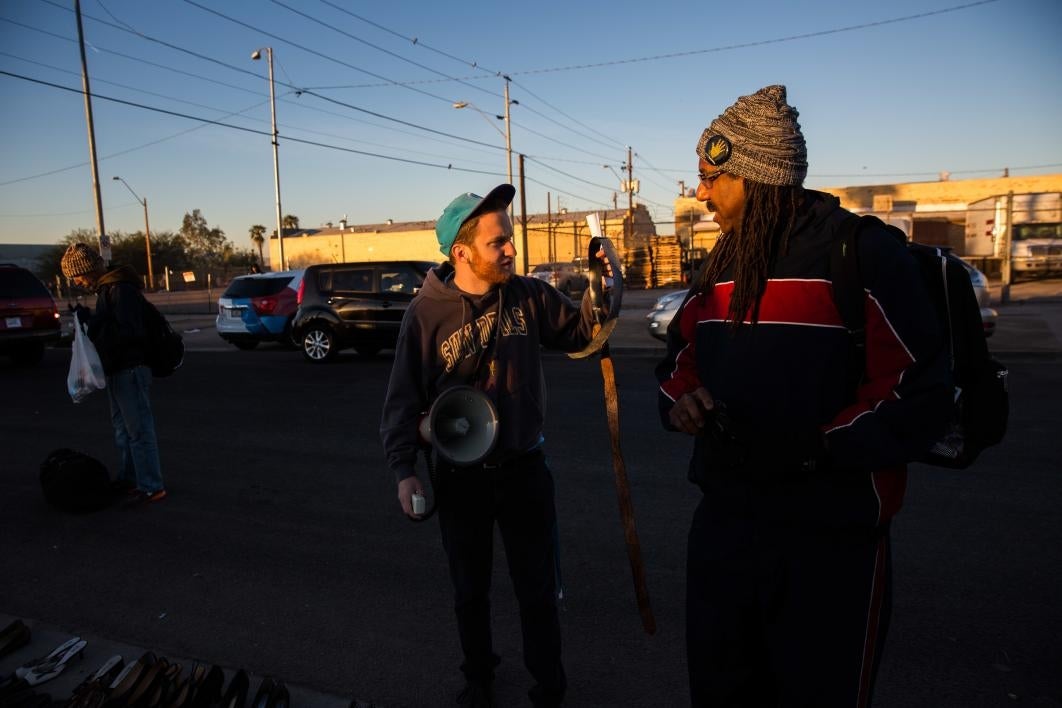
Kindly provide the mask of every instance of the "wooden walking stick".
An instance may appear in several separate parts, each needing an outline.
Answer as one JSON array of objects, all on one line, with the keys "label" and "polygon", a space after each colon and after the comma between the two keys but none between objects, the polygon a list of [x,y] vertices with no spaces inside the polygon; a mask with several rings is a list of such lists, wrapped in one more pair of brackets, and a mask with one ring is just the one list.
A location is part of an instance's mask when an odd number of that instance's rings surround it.
[{"label": "wooden walking stick", "polygon": [[[636,526],[627,473],[620,445],[619,406],[614,367],[610,354],[607,339],[616,325],[622,298],[622,275],[618,256],[611,242],[602,236],[595,213],[587,217],[593,236],[590,246],[591,281],[590,286],[592,303],[598,318],[592,341],[584,350],[568,355],[573,358],[584,358],[599,353],[616,491],[638,607],[644,631],[651,636],[655,633],[656,626],[650,603],[645,573]],[[603,300],[602,278],[604,274],[603,264],[596,257],[597,252],[603,249],[610,263],[614,281],[612,296],[607,320],[601,323],[601,307]]]}]

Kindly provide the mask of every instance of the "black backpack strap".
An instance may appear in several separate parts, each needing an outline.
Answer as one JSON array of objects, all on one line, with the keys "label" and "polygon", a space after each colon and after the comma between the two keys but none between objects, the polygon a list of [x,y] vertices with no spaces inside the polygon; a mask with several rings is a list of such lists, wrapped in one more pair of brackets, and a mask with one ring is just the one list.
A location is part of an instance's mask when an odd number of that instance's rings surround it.
[{"label": "black backpack strap", "polygon": [[858,260],[858,235],[864,219],[851,213],[838,225],[831,248],[830,265],[830,275],[834,301],[850,339],[849,391],[855,391],[864,376],[866,356],[865,293]]}]

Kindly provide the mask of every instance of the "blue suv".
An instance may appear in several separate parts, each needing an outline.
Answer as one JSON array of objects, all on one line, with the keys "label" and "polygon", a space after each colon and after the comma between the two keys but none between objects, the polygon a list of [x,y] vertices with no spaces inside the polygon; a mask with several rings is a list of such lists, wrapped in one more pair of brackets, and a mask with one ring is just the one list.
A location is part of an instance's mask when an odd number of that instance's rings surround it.
[{"label": "blue suv", "polygon": [[297,308],[297,292],[303,281],[304,269],[242,276],[233,279],[218,301],[218,311],[216,326],[218,336],[242,350],[254,349],[261,341],[276,341],[293,346],[292,331],[292,321]]}]

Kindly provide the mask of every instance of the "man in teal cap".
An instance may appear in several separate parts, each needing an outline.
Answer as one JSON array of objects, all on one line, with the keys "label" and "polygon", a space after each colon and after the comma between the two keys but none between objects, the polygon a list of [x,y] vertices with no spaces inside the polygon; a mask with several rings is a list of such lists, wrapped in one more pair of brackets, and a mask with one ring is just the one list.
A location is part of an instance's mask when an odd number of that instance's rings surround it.
[{"label": "man in teal cap", "polygon": [[398,498],[404,514],[416,519],[411,496],[425,492],[413,469],[419,448],[418,421],[440,394],[455,386],[473,386],[491,399],[499,414],[497,442],[485,461],[461,468],[438,459],[435,495],[443,544],[449,560],[466,685],[458,697],[459,705],[492,706],[492,681],[500,658],[492,651],[489,596],[494,524],[499,526],[520,610],[525,664],[536,682],[528,694],[536,706],[559,706],[567,686],[561,659],[561,637],[556,603],[554,483],[543,450],[543,427],[546,399],[540,351],[544,347],[574,353],[592,341],[595,320],[588,294],[578,306],[543,280],[513,275],[516,252],[508,209],[516,189],[503,183],[483,197],[468,192],[453,199],[436,223],[436,235],[446,262],[431,271],[403,318],[382,417],[381,434],[390,467],[398,482]]}]

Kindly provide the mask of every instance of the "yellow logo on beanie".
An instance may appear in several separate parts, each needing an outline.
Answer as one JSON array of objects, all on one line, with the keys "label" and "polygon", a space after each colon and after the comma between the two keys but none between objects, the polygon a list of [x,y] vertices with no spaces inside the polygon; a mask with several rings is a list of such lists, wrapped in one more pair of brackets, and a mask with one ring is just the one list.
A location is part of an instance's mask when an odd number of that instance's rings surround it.
[{"label": "yellow logo on beanie", "polygon": [[731,152],[731,143],[727,138],[721,135],[713,135],[708,140],[705,146],[705,153],[707,161],[713,165],[718,166],[725,162],[729,159]]}]

